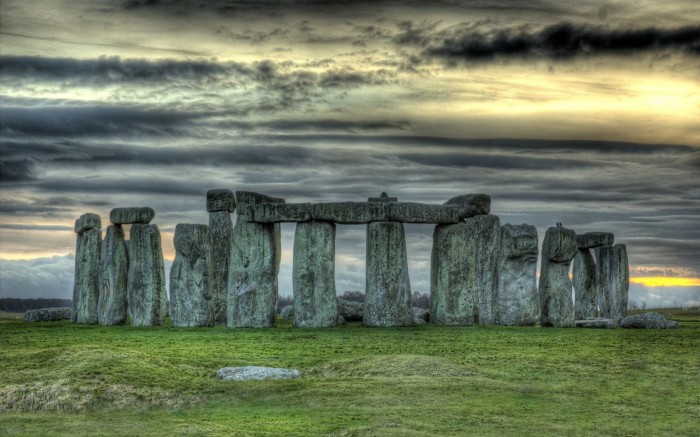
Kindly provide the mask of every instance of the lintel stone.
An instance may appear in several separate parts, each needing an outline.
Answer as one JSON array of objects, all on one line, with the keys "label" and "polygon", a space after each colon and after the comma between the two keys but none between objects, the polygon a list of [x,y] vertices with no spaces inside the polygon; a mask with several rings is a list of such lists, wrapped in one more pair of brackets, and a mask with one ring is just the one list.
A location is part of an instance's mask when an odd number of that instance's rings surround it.
[{"label": "lintel stone", "polygon": [[483,194],[469,194],[453,197],[443,204],[445,205],[457,205],[459,208],[459,218],[462,219],[479,215],[485,215],[490,213],[490,209],[491,199],[489,195]]},{"label": "lintel stone", "polygon": [[75,222],[74,229],[75,233],[81,233],[87,230],[92,229],[101,229],[101,221],[100,217],[96,214],[90,213],[85,213],[78,218]]},{"label": "lintel stone", "polygon": [[236,203],[234,195],[232,191],[227,189],[216,189],[207,191],[207,212],[225,211],[232,212],[236,209]]},{"label": "lintel stone", "polygon": [[153,209],[149,207],[126,207],[122,208],[115,208],[110,211],[110,222],[114,224],[133,224],[137,223],[148,224],[153,220],[155,213]]},{"label": "lintel stone", "polygon": [[306,222],[312,220],[312,203],[262,203],[247,209],[246,214],[246,220],[250,222]]},{"label": "lintel stone", "polygon": [[577,236],[577,244],[580,249],[586,249],[599,247],[604,246],[612,246],[614,241],[614,234],[607,232],[590,232],[578,235]]}]

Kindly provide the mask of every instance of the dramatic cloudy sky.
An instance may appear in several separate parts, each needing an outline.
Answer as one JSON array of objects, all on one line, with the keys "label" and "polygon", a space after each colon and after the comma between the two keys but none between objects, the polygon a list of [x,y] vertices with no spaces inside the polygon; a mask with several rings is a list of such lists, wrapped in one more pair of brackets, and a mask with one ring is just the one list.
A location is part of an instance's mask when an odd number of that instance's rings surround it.
[{"label": "dramatic cloudy sky", "polygon": [[[106,223],[111,207],[152,205],[163,236],[166,259],[172,260],[174,224],[185,222],[206,223],[205,192],[213,188],[256,191],[296,201],[362,200],[385,191],[401,200],[440,203],[457,194],[480,192],[492,195],[492,210],[505,223],[534,223],[542,237],[547,227],[559,222],[578,231],[614,231],[617,242],[628,244],[632,276],[631,299],[650,305],[700,304],[700,4],[695,0],[526,1],[282,2],[266,1],[0,1],[0,297],[71,297],[74,247],[73,220],[84,211],[97,212]],[[365,228],[341,225],[338,230],[337,291],[364,289]],[[406,226],[413,290],[428,291],[431,226]],[[285,224],[281,293],[291,294],[291,254],[294,226]]]}]

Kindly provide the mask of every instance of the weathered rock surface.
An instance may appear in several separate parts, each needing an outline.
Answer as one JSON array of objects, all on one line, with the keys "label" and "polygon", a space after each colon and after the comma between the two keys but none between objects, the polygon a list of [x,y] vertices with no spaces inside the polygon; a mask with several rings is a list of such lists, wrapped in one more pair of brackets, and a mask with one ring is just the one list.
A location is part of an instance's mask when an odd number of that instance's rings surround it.
[{"label": "weathered rock surface", "polygon": [[214,304],[211,291],[212,275],[212,237],[208,226],[199,224],[178,224],[175,229],[174,242],[176,253],[170,273],[170,315],[173,326],[180,327],[213,326],[215,322]]},{"label": "weathered rock surface", "polygon": [[51,321],[70,320],[72,311],[70,307],[62,307],[58,308],[45,308],[25,311],[23,318],[24,322],[44,322]]},{"label": "weathered rock surface", "polygon": [[496,324],[512,326],[535,325],[539,318],[539,305],[536,280],[536,266],[538,254],[538,241],[536,228],[530,224],[514,225],[506,224],[501,227],[501,247],[499,261],[498,290],[494,305]]},{"label": "weathered rock surface", "polygon": [[129,265],[127,289],[128,297],[128,311],[132,326],[154,326],[162,324],[167,313],[168,305],[165,283],[165,274],[160,233],[157,225],[136,223],[131,226],[129,246]]},{"label": "weathered rock surface", "polygon": [[498,274],[501,245],[501,231],[499,218],[493,214],[471,216],[465,220],[467,232],[472,234],[475,240],[475,251],[473,255],[465,254],[469,263],[474,263],[476,276],[476,288],[477,292],[476,305],[479,311],[479,324],[490,325],[495,323],[495,308],[498,289]]},{"label": "weathered rock surface", "polygon": [[153,209],[149,207],[127,207],[123,208],[115,208],[110,211],[110,222],[114,224],[133,224],[137,223],[144,224],[148,224],[153,220],[155,213]]},{"label": "weathered rock surface", "polygon": [[332,222],[340,224],[363,224],[373,222],[389,220],[389,203],[381,202],[330,202],[322,203],[312,204],[312,220]]},{"label": "weathered rock surface", "polygon": [[99,261],[101,249],[101,224],[99,216],[87,213],[76,220],[75,229],[79,231],[77,236],[73,298],[72,322],[86,324],[98,324],[99,278],[99,272],[100,266]]},{"label": "weathered rock surface", "polygon": [[299,222],[296,226],[294,245],[293,272],[294,327],[328,327],[337,325],[338,313],[338,305],[335,286],[335,240],[336,228],[335,224],[326,222]]},{"label": "weathered rock surface", "polygon": [[459,223],[458,207],[407,202],[393,202],[388,204],[389,208],[389,220],[407,223]]},{"label": "weathered rock surface", "polygon": [[490,213],[490,209],[491,199],[489,195],[483,194],[468,194],[454,197],[443,204],[448,205],[455,205],[459,207],[458,215],[460,219],[463,219],[479,215],[485,215]]},{"label": "weathered rock surface", "polygon": [[234,195],[232,191],[227,189],[215,189],[207,191],[207,200],[206,204],[207,212],[225,212],[232,213],[236,207],[236,203]]},{"label": "weathered rock surface", "polygon": [[577,321],[596,317],[598,309],[596,301],[598,296],[596,274],[596,266],[590,249],[583,249],[579,248],[573,262],[573,283],[575,294],[575,318]]},{"label": "weathered rock surface", "polygon": [[427,323],[430,321],[430,314],[429,310],[417,307],[412,307],[413,313],[414,323],[418,324]]},{"label": "weathered rock surface", "polygon": [[575,321],[575,327],[580,328],[606,329],[611,329],[616,327],[616,325],[611,319],[601,318],[588,318],[590,319],[578,320]]},{"label": "weathered rock surface", "polygon": [[247,214],[248,209],[257,205],[268,203],[285,203],[284,199],[276,198],[258,193],[245,191],[236,191],[235,195],[236,201],[236,209],[238,214],[243,215]]},{"label": "weathered rock surface", "polygon": [[628,259],[625,244],[618,244],[613,246],[602,246],[595,249],[596,259],[596,271],[598,291],[598,305],[601,309],[602,316],[610,319],[619,324],[625,315],[628,300],[629,274]]},{"label": "weathered rock surface", "polygon": [[280,317],[285,320],[292,320],[294,315],[294,306],[292,305],[288,305],[283,308],[280,312]]},{"label": "weathered rock surface", "polygon": [[357,321],[362,321],[364,312],[364,303],[362,302],[351,301],[343,299],[338,299],[339,312],[342,317],[348,322]]},{"label": "weathered rock surface", "polygon": [[213,276],[210,285],[215,321],[219,323],[226,323],[226,308],[228,288],[228,282],[230,255],[233,233],[233,224],[228,210],[210,212],[209,217],[209,226],[211,234],[212,244],[212,272]]},{"label": "weathered rock surface", "polygon": [[551,227],[547,230],[543,241],[539,288],[540,310],[540,322],[542,327],[573,327],[575,322],[572,292],[572,283],[569,277],[569,266],[578,249],[575,231],[561,226]]},{"label": "weathered rock surface", "polygon": [[470,230],[465,223],[446,225],[437,225],[434,231],[431,258],[431,322],[440,325],[471,325],[474,320],[474,308],[477,302],[477,287],[475,254],[476,250],[476,240]]},{"label": "weathered rock surface", "polygon": [[306,222],[312,219],[312,203],[263,203],[247,209],[246,219],[250,222],[272,223],[285,222]]},{"label": "weathered rock surface", "polygon": [[128,312],[128,297],[127,288],[129,264],[127,246],[123,228],[119,225],[110,225],[107,229],[104,241],[102,243],[100,259],[99,282],[100,290],[98,304],[98,322],[102,325],[122,325],[126,323]]},{"label": "weathered rock surface", "polygon": [[227,367],[220,369],[216,372],[216,376],[224,381],[264,380],[269,379],[298,379],[301,374],[299,370],[256,366],[247,366],[243,367]]},{"label": "weathered rock surface", "polygon": [[614,234],[606,232],[591,232],[577,235],[577,244],[580,249],[588,249],[597,247],[602,246],[608,246],[613,245],[614,239]]},{"label": "weathered rock surface", "polygon": [[645,312],[647,313],[642,313],[632,316],[624,318],[619,324],[620,328],[637,329],[678,329],[678,323],[674,321],[666,319],[662,314],[654,312]]},{"label": "weathered rock surface", "polygon": [[413,325],[412,300],[407,262],[404,228],[402,223],[394,222],[375,222],[367,225],[366,268],[366,287],[363,323],[368,326],[406,326]]}]

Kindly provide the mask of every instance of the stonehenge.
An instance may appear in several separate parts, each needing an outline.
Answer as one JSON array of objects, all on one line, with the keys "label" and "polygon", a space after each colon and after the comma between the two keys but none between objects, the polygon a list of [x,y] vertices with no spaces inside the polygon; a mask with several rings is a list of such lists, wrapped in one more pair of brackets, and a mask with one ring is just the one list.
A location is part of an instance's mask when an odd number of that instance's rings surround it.
[{"label": "stonehenge", "polygon": [[602,246],[595,248],[596,266],[596,275],[598,286],[598,302],[601,309],[602,317],[612,319],[614,323],[619,324],[625,316],[625,311],[627,306],[629,282],[629,271],[626,247],[624,244],[616,244]]},{"label": "stonehenge", "polygon": [[576,234],[573,230],[558,225],[547,229],[544,239],[541,252],[540,277],[538,289],[540,304],[540,322],[541,326],[564,327],[573,327],[575,322],[572,296],[572,283],[569,277],[569,271],[570,263],[576,254],[578,248]]},{"label": "stonehenge", "polygon": [[215,189],[207,192],[207,200],[206,207],[209,214],[209,227],[211,232],[212,248],[212,268],[211,291],[216,322],[226,322],[226,307],[228,288],[229,259],[233,233],[233,224],[230,216],[236,209],[235,197],[231,190],[223,189]]},{"label": "stonehenge", "polygon": [[119,225],[109,225],[103,242],[100,258],[99,283],[98,322],[102,325],[122,325],[126,323],[128,314],[128,296],[127,289],[129,262],[127,244],[125,240],[123,227]]},{"label": "stonehenge", "polygon": [[494,299],[495,323],[499,325],[514,326],[522,326],[535,325],[539,320],[539,305],[536,278],[536,268],[538,252],[538,240],[537,231],[534,226],[525,224],[519,225],[504,224],[501,228],[501,244],[500,248],[497,291]]},{"label": "stonehenge", "polygon": [[75,221],[74,230],[77,235],[75,262],[75,273],[73,295],[72,321],[81,324],[98,324],[98,304],[100,291],[99,280],[101,242],[101,219],[95,214],[87,213],[82,215]]},{"label": "stonehenge", "polygon": [[154,326],[162,324],[166,315],[168,302],[165,286],[165,272],[162,252],[160,231],[157,225],[151,224],[136,223],[131,225],[130,238],[128,279],[127,283],[128,311],[132,326]]}]

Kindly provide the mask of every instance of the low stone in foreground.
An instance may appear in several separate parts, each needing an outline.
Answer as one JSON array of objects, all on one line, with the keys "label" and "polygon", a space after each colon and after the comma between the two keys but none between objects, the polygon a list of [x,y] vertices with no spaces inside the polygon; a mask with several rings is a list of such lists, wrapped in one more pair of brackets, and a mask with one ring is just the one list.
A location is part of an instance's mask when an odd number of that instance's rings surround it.
[{"label": "low stone in foreground", "polygon": [[580,328],[606,329],[611,329],[616,327],[616,326],[613,320],[605,318],[590,318],[592,319],[578,320],[575,321],[575,327]]},{"label": "low stone in foreground", "polygon": [[60,307],[58,308],[45,308],[25,311],[23,319],[26,322],[43,322],[50,321],[71,320],[71,307]]},{"label": "low stone in foreground", "polygon": [[339,315],[343,317],[347,322],[358,321],[362,321],[364,312],[364,303],[342,299],[338,299]]},{"label": "low stone in foreground", "polygon": [[298,379],[300,376],[300,371],[295,369],[288,369],[267,367],[255,366],[246,366],[244,367],[225,367],[220,369],[216,372],[216,376],[224,381],[264,380],[267,379]]},{"label": "low stone in foreground", "polygon": [[676,329],[679,327],[677,321],[667,320],[661,313],[651,312],[645,312],[647,313],[642,313],[632,316],[624,318],[619,325],[622,328],[637,329]]}]

